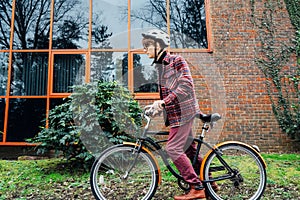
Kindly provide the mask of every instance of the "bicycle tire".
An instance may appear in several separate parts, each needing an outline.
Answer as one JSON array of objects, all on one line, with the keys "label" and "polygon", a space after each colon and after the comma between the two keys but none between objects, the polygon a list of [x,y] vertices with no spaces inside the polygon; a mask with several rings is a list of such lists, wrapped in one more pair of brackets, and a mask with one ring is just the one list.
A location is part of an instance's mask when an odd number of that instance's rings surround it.
[{"label": "bicycle tire", "polygon": [[217,180],[229,174],[229,173],[221,163],[217,157],[216,152],[212,151],[210,152],[204,162],[203,175],[205,180],[210,180],[208,179],[214,178],[219,187],[220,191],[215,191],[213,185],[209,182],[204,181],[204,185],[206,189],[207,194],[214,200],[238,200],[242,199],[253,200],[257,200],[261,198],[264,192],[266,185],[267,177],[266,173],[265,164],[258,152],[249,146],[243,143],[239,143],[229,142],[229,143],[218,146],[218,150],[222,153],[222,157],[229,166],[233,169],[239,172],[239,173],[235,178],[222,180]]},{"label": "bicycle tire", "polygon": [[[110,148],[103,152],[93,164],[91,169],[90,180],[91,187],[94,197],[98,200],[140,199],[145,200],[151,199],[155,193],[158,185],[159,177],[157,167],[152,157],[143,150],[141,150],[134,166],[129,174],[127,174],[134,161],[137,151],[136,146],[124,145],[118,145]],[[124,178],[125,174],[129,177]]]}]

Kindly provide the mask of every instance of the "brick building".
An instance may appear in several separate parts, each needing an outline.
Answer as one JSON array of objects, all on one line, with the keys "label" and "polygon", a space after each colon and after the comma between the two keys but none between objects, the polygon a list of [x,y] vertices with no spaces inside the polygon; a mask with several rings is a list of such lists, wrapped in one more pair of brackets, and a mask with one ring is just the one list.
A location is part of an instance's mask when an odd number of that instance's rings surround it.
[{"label": "brick building", "polygon": [[[184,56],[192,69],[198,99],[203,112],[219,112],[224,117],[218,125],[207,137],[212,142],[227,140],[237,140],[258,145],[264,152],[299,151],[298,145],[287,137],[280,129],[273,113],[265,82],[266,78],[255,62],[255,58],[260,56],[259,49],[262,45],[259,36],[259,29],[253,22],[263,18],[266,1],[214,0],[197,1],[183,0],[175,1],[169,0],[164,1],[134,0],[95,1],[91,0],[66,1],[61,7],[58,0],[28,0],[36,4],[35,8],[27,7],[20,0],[1,1],[0,13],[6,20],[1,21],[2,34],[0,42],[0,68],[1,82],[0,99],[1,103],[0,130],[3,134],[0,138],[0,146],[26,146],[24,139],[35,135],[39,131],[38,127],[47,125],[42,122],[50,109],[59,104],[71,93],[69,89],[76,81],[85,82],[96,80],[100,77],[109,80],[122,80],[134,94],[143,106],[158,98],[158,93],[154,88],[138,89],[139,81],[153,81],[156,77],[146,77],[142,80],[137,79],[149,64],[140,43],[140,33],[155,25],[171,33],[171,42],[170,51]],[[273,21],[277,31],[275,42],[288,44],[295,33],[283,0],[274,5]],[[296,59],[295,55],[290,58],[289,66],[295,67]],[[155,10],[151,2],[156,3],[162,10]],[[180,22],[180,14],[186,18]],[[196,20],[187,20],[192,15]],[[185,28],[185,24],[191,25],[192,28]],[[35,14],[31,18],[26,12]],[[66,8],[63,12],[57,8]],[[185,29],[194,30],[186,33]],[[160,129],[164,127],[155,125]]]},{"label": "brick building", "polygon": [[[199,89],[197,92],[201,100],[201,108],[207,108],[207,104],[225,116],[222,132],[219,139],[228,139],[239,140],[258,145],[264,151],[299,151],[299,145],[288,138],[286,134],[281,132],[276,119],[272,111],[271,102],[267,92],[266,83],[266,78],[255,62],[255,58],[259,55],[259,49],[262,44],[259,39],[258,28],[253,25],[253,16],[256,20],[263,17],[262,13],[266,9],[264,5],[265,1],[255,1],[253,6],[250,1],[233,1],[229,0],[221,1],[214,0],[210,2],[211,25],[213,42],[213,52],[210,54],[202,54],[198,56],[187,54],[200,70],[194,73],[200,78],[196,79]],[[276,37],[277,43],[290,43],[290,38],[293,37],[295,30],[290,22],[289,15],[284,5],[284,1],[280,1],[279,5],[275,5],[274,20],[274,25],[278,31]],[[296,63],[296,56],[290,58],[290,66],[295,67]],[[206,85],[202,83],[202,80],[212,83]],[[255,11],[250,10],[254,6]],[[210,93],[209,99],[206,95]]]}]

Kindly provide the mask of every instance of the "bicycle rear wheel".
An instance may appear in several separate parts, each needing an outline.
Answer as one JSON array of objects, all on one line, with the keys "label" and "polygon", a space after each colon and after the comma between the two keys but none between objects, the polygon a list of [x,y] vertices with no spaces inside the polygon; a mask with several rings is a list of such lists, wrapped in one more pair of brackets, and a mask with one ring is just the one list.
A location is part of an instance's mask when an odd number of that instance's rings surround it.
[{"label": "bicycle rear wheel", "polygon": [[240,199],[255,200],[260,199],[265,189],[266,185],[266,171],[265,167],[264,162],[257,152],[252,148],[242,143],[236,143],[232,142],[219,146],[218,148],[222,155],[223,160],[227,163],[230,168],[234,170],[235,175],[230,178],[229,177],[232,173],[228,171],[224,165],[223,165],[215,152],[213,151],[209,154],[204,164],[204,170],[203,174],[205,180],[213,180],[217,183],[221,190],[215,192],[211,182],[204,183],[207,192],[210,197],[215,200],[242,200]]},{"label": "bicycle rear wheel", "polygon": [[157,188],[159,175],[153,158],[143,150],[138,155],[135,146],[118,145],[108,149],[104,152],[101,155],[94,163],[91,170],[90,181],[92,191],[95,197],[99,200],[140,199],[144,200],[151,199]]}]

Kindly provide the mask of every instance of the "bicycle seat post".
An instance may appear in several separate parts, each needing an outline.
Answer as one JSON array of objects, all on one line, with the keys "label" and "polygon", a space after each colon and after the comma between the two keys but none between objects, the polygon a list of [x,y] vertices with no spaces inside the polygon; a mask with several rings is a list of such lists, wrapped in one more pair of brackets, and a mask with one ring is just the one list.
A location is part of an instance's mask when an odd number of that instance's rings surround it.
[{"label": "bicycle seat post", "polygon": [[205,122],[202,127],[202,131],[200,137],[203,139],[205,136],[205,132],[208,132],[209,128],[209,125]]},{"label": "bicycle seat post", "polygon": [[205,123],[204,121],[202,128],[201,134],[199,136],[200,141],[199,141],[197,146],[196,153],[197,154],[195,154],[192,164],[194,168],[198,160],[198,158],[202,144],[203,140],[205,136],[205,131],[207,132],[209,130],[209,126],[206,121]]}]

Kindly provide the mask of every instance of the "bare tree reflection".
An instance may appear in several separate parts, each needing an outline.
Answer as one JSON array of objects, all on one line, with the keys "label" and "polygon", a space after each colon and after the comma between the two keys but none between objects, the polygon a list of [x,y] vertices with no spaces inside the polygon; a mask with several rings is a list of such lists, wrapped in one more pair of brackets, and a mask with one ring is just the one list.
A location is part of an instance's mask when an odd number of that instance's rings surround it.
[{"label": "bare tree reflection", "polygon": [[[171,46],[174,48],[207,48],[208,46],[207,40],[206,19],[205,8],[205,4],[204,0],[170,0],[170,18],[171,40]],[[132,20],[142,23],[141,26],[145,25],[153,27],[165,29],[167,22],[167,8],[165,0],[147,0],[140,10],[133,10],[131,16]]]}]

